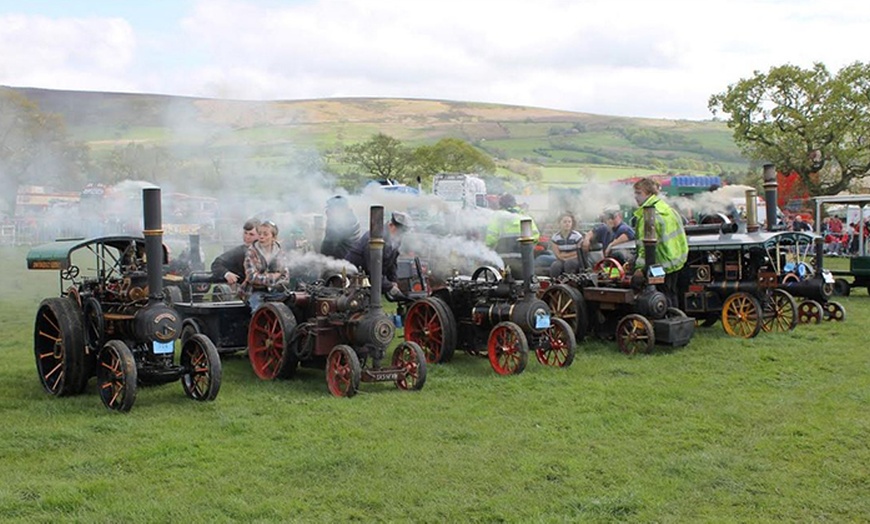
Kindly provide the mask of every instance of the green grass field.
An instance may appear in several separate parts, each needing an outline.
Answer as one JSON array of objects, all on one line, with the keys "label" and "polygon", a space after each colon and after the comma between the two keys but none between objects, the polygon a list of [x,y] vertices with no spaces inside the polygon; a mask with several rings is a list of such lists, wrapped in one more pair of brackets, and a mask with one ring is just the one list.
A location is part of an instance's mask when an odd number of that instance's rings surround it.
[{"label": "green grass field", "polygon": [[305,370],[293,381],[259,382],[243,355],[225,359],[222,391],[214,403],[197,403],[186,399],[179,383],[140,389],[134,409],[126,415],[108,411],[100,403],[92,380],[85,395],[57,399],[44,394],[36,375],[32,346],[34,313],[41,298],[58,295],[56,274],[25,271],[24,248],[0,250],[0,318],[2,322],[0,388],[0,520],[7,522],[227,522],[231,521],[368,522],[863,522],[870,516],[870,365],[864,333],[870,300],[864,288],[841,300],[847,310],[847,322],[802,325],[789,334],[762,334],[751,340],[730,339],[719,324],[699,331],[687,347],[629,358],[617,351],[613,342],[587,341],[569,369],[549,369],[531,361],[524,375],[497,377],[486,362],[460,353],[450,364],[431,367],[424,390],[404,393],[387,384],[364,384],[356,398],[340,399],[328,395],[322,370]]}]

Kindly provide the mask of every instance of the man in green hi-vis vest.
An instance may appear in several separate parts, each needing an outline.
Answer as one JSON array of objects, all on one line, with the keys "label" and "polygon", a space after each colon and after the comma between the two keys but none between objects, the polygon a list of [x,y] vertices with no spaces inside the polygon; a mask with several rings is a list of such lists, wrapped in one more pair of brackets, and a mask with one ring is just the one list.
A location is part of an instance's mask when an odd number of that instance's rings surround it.
[{"label": "man in green hi-vis vest", "polygon": [[670,307],[679,307],[677,287],[678,272],[686,263],[688,256],[688,244],[681,216],[659,197],[660,186],[656,181],[650,178],[642,178],[634,184],[634,196],[637,203],[640,207],[635,211],[637,238],[636,236],[637,256],[635,263],[635,270],[641,270],[645,265],[645,252],[643,243],[644,219],[644,208],[655,208],[655,230],[656,236],[655,263],[662,266],[665,272],[664,284],[659,286],[659,290],[666,295]]}]

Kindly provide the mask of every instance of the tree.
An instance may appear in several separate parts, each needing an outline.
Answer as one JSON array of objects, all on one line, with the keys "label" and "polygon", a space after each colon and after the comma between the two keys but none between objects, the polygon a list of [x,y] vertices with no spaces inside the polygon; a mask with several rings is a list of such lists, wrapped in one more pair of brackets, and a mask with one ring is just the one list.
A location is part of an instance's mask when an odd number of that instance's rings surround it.
[{"label": "tree", "polygon": [[356,165],[379,179],[395,179],[401,182],[405,182],[406,174],[408,170],[411,157],[411,151],[397,139],[382,133],[378,133],[365,142],[348,146],[345,150],[343,157],[345,163]]},{"label": "tree", "polygon": [[772,162],[781,173],[796,172],[811,196],[837,194],[870,174],[870,65],[856,62],[845,67],[832,77],[824,65],[817,62],[810,70],[787,64],[772,68],[766,74],[755,71],[753,76],[729,86],[725,92],[711,96],[708,106],[714,114],[720,111],[730,115],[727,124],[732,130],[735,141],[745,155],[755,160]]},{"label": "tree", "polygon": [[413,151],[411,172],[425,181],[431,180],[438,173],[449,172],[487,174],[495,172],[496,166],[492,158],[480,151],[464,140],[453,138],[440,139],[434,146],[420,146]]},{"label": "tree", "polygon": [[36,104],[12,90],[0,88],[0,183],[4,188],[4,195],[0,203],[0,213],[14,214],[18,186],[26,184],[49,185],[59,189],[80,189],[83,184],[83,174],[88,162],[88,148],[69,139],[62,116],[41,112]]}]

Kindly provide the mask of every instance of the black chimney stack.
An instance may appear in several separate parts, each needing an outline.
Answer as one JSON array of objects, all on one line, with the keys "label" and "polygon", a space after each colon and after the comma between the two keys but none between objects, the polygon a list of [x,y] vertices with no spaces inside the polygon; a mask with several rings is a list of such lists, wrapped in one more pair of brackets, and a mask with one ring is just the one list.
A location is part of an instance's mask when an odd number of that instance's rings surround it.
[{"label": "black chimney stack", "polygon": [[163,296],[162,282],[163,248],[162,212],[161,207],[161,193],[159,188],[143,188],[143,205],[145,248],[147,277],[150,301],[162,300]]},{"label": "black chimney stack", "polygon": [[384,206],[372,206],[370,209],[370,228],[369,277],[371,286],[370,295],[370,311],[378,310],[382,309],[383,255],[385,242],[384,237]]},{"label": "black chimney stack", "polygon": [[523,286],[526,296],[530,296],[531,282],[534,270],[534,259],[533,255],[534,245],[534,239],[532,235],[532,219],[521,219],[520,224],[520,237],[518,240],[521,252]]},{"label": "black chimney stack", "polygon": [[766,227],[767,231],[772,231],[776,229],[777,223],[777,178],[775,168],[773,164],[765,164],[763,167],[763,185],[765,193],[766,213]]}]

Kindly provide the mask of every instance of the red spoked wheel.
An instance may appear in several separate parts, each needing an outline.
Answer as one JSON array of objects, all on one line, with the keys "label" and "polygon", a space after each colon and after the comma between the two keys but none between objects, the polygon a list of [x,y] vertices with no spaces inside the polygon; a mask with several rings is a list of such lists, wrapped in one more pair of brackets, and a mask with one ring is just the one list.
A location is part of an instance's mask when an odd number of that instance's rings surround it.
[{"label": "red spoked wheel", "polygon": [[451,311],[444,301],[436,297],[428,297],[414,302],[408,309],[404,325],[404,336],[406,340],[418,344],[425,354],[427,362],[434,363],[448,362],[452,357],[456,344],[457,328],[455,319]]},{"label": "red spoked wheel", "polygon": [[798,304],[798,321],[803,324],[820,324],[824,317],[824,309],[820,303],[814,300],[806,299]]},{"label": "red spoked wheel", "polygon": [[551,325],[538,340],[543,344],[535,349],[535,354],[537,359],[541,364],[558,367],[569,367],[573,362],[575,355],[576,340],[573,329],[563,319],[554,317],[550,319]]},{"label": "red spoked wheel", "polygon": [[762,318],[762,309],[758,300],[750,294],[743,292],[738,292],[729,296],[724,302],[721,317],[722,323],[726,333],[732,336],[744,338],[751,338],[756,336],[761,330]]},{"label": "red spoked wheel", "polygon": [[248,356],[255,374],[262,380],[272,380],[277,376],[281,368],[284,351],[292,337],[296,324],[295,318],[287,306],[279,302],[268,302],[254,312],[249,325],[248,336]]},{"label": "red spoked wheel", "polygon": [[580,291],[573,287],[563,284],[558,284],[548,288],[541,298],[550,308],[552,315],[567,322],[574,332],[576,341],[581,341],[584,339],[588,329],[588,320],[585,300]]},{"label": "red spoked wheel", "polygon": [[358,357],[355,352],[350,346],[344,345],[337,345],[330,352],[327,359],[326,368],[326,378],[329,391],[335,396],[340,397],[353,397],[358,391],[361,378],[361,367]]},{"label": "red spoked wheel", "polygon": [[797,323],[797,305],[791,294],[784,290],[778,289],[773,289],[767,297],[763,305],[763,314],[762,329],[766,332],[785,332],[794,330]]},{"label": "red spoked wheel", "polygon": [[126,344],[119,340],[110,340],[103,346],[97,357],[97,382],[100,396],[103,403],[107,408],[125,413],[131,409],[136,399],[138,371],[132,352]]},{"label": "red spoked wheel", "polygon": [[844,321],[846,318],[846,312],[844,308],[840,303],[832,301],[828,301],[825,306],[826,319],[832,321]]},{"label": "red spoked wheel", "polygon": [[37,312],[34,330],[34,351],[38,375],[45,391],[54,396],[62,396],[79,394],[83,391],[89,378],[87,371],[83,325],[83,316],[75,301],[64,298],[49,298],[42,301]]},{"label": "red spoked wheel", "polygon": [[521,328],[515,323],[508,321],[498,323],[491,331],[488,340],[488,358],[493,369],[500,375],[519,374],[523,372],[527,364],[529,351],[527,338]]},{"label": "red spoked wheel", "polygon": [[399,344],[395,350],[392,357],[392,367],[402,369],[404,373],[396,378],[396,386],[402,390],[418,390],[422,389],[425,383],[427,374],[427,361],[423,349],[416,343],[410,341],[406,341]]},{"label": "red spoked wheel", "polygon": [[182,340],[182,346],[180,356],[180,364],[185,370],[181,378],[182,387],[186,395],[193,400],[202,401],[211,401],[215,399],[220,389],[222,377],[222,367],[218,351],[210,339],[205,334],[195,333]]},{"label": "red spoked wheel", "polygon": [[646,317],[638,314],[629,314],[624,317],[618,322],[616,330],[616,340],[620,351],[628,355],[633,355],[639,352],[644,353],[648,352],[653,348],[655,341],[655,337],[652,325]]},{"label": "red spoked wheel", "polygon": [[625,272],[624,268],[620,262],[614,258],[608,257],[599,261],[594,265],[593,270],[600,275],[605,277],[606,279],[615,280],[621,280],[625,277]]}]

